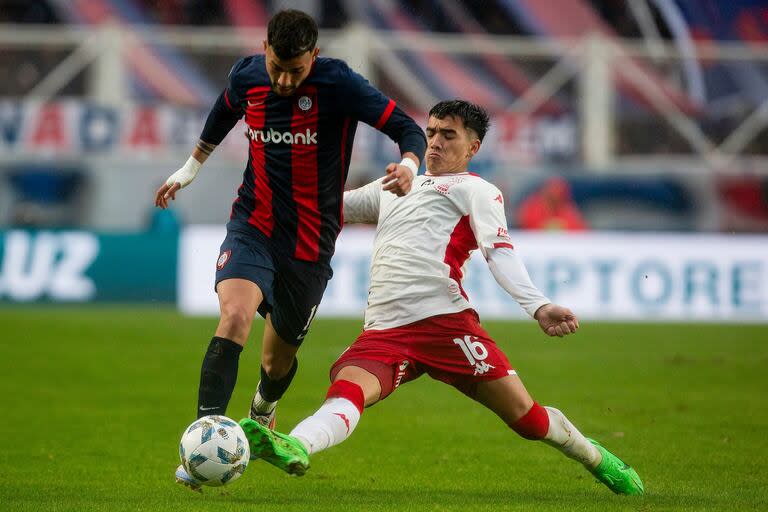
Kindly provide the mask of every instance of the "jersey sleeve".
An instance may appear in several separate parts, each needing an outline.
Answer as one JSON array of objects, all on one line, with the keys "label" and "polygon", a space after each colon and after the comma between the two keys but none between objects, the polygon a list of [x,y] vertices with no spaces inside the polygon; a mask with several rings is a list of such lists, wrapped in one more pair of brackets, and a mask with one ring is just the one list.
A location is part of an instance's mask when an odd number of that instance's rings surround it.
[{"label": "jersey sleeve", "polygon": [[359,223],[376,224],[378,221],[383,177],[364,186],[344,193],[343,203],[344,223]]},{"label": "jersey sleeve", "polygon": [[533,317],[539,308],[551,302],[548,298],[544,296],[532,282],[521,258],[513,249],[506,247],[486,249],[486,258],[490,270],[498,284],[519,303],[529,316]]},{"label": "jersey sleeve", "polygon": [[371,84],[361,75],[351,70],[346,63],[340,62],[340,83],[341,100],[348,114],[355,118],[360,120],[389,136],[399,146],[401,154],[412,151],[421,161],[426,149],[426,138],[423,132],[413,119],[398,107],[394,101],[385,95]]},{"label": "jersey sleeve", "polygon": [[344,62],[339,62],[339,81],[342,101],[348,113],[375,128],[380,129],[385,125],[396,106],[395,102],[382,93],[361,75],[355,72]]},{"label": "jersey sleeve", "polygon": [[226,90],[220,94],[209,113],[200,136],[201,140],[215,146],[221,143],[226,136],[237,123],[244,113],[242,111],[234,110],[227,106],[226,101]]},{"label": "jersey sleeve", "polygon": [[200,136],[201,140],[214,146],[220,144],[244,114],[241,99],[244,95],[240,92],[242,81],[241,77],[242,69],[247,65],[249,57],[237,61],[230,71],[228,78],[228,84],[216,100],[209,113]]},{"label": "jersey sleeve", "polygon": [[253,57],[244,57],[235,63],[231,69],[228,76],[228,83],[223,93],[223,99],[227,107],[232,111],[241,112],[244,110],[242,105],[245,98],[246,89],[247,85],[243,79],[243,74],[246,67],[250,62]]},{"label": "jersey sleeve", "polygon": [[464,204],[462,206],[469,218],[471,228],[475,236],[478,246],[485,256],[486,249],[503,247],[514,248],[509,237],[504,207],[503,195],[497,187],[485,181],[481,181],[467,188],[461,199]]}]

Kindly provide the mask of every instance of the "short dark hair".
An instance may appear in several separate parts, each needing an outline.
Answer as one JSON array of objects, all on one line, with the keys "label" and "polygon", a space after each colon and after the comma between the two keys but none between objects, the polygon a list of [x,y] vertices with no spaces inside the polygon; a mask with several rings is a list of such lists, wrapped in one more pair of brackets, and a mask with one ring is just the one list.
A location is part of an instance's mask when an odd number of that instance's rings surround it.
[{"label": "short dark hair", "polygon": [[318,38],[318,28],[314,18],[299,10],[290,9],[278,11],[269,21],[267,33],[267,41],[278,58],[285,60],[294,58],[314,49]]},{"label": "short dark hair", "polygon": [[465,128],[474,131],[477,135],[481,143],[490,126],[489,116],[486,110],[479,106],[464,100],[456,99],[442,101],[433,106],[429,112],[429,116],[443,119],[448,116],[452,116],[461,119]]}]

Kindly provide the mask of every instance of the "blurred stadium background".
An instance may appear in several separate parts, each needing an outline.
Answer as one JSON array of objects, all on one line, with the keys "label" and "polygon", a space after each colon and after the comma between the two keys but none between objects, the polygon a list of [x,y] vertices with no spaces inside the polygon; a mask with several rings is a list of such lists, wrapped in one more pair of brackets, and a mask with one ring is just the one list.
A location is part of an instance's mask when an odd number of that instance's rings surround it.
[{"label": "blurred stadium background", "polygon": [[[232,509],[355,510],[768,510],[764,473],[768,403],[765,399],[768,352],[768,2],[755,0],[324,0],[0,0],[0,395],[14,420],[0,422],[0,507],[4,510],[228,510]],[[297,482],[258,464],[233,489],[199,498],[171,488],[177,438],[194,413],[200,357],[216,324],[217,305],[212,289],[214,264],[247,154],[242,124],[234,130],[168,212],[152,208],[154,191],[188,156],[231,65],[243,54],[260,51],[270,13],[285,7],[302,8],[319,20],[321,54],[344,58],[424,124],[426,110],[439,99],[462,97],[486,106],[494,124],[472,168],[498,185],[505,194],[510,233],[539,287],[554,300],[568,305],[583,319],[581,332],[564,343],[545,341],[533,323],[507,322],[524,317],[474,257],[465,286],[486,324],[540,402],[562,407],[577,424],[637,466],[649,492],[642,502],[614,499],[552,451],[517,440],[494,418],[445,386],[423,379],[372,410],[351,441],[313,460],[312,474]],[[335,274],[301,355],[302,368],[281,407],[278,427],[288,428],[318,406],[330,364],[359,331],[366,300],[372,229],[345,227],[333,263]],[[396,154],[394,145],[367,126],[359,128],[348,188],[371,181]],[[258,379],[258,333],[253,347],[245,352],[230,415],[240,416]]]},{"label": "blurred stadium background", "polygon": [[[320,21],[322,54],[344,58],[423,123],[427,109],[439,99],[459,96],[484,105],[493,114],[493,127],[472,167],[504,190],[510,228],[546,234],[519,245],[528,254],[535,281],[557,300],[578,299],[587,312],[610,313],[617,318],[700,318],[765,320],[768,295],[768,265],[763,236],[768,228],[768,5],[758,0],[703,2],[696,0],[592,0],[459,2],[454,0],[289,1],[249,0],[1,0],[0,9],[0,203],[0,299],[4,302],[178,301],[186,311],[216,313],[206,276],[210,274],[210,254],[199,255],[198,247],[217,246],[221,231],[192,227],[224,224],[240,178],[246,152],[242,126],[235,128],[195,182],[167,212],[154,211],[150,202],[155,188],[184,161],[197,138],[209,106],[226,81],[227,71],[240,55],[259,51],[270,12],[289,6],[304,8]],[[342,244],[335,263],[346,277],[335,281],[324,312],[359,315],[365,296],[365,254],[351,246],[368,243],[370,236],[349,230],[356,243]],[[374,179],[396,154],[392,142],[365,126],[358,133],[348,187]],[[480,275],[475,298],[492,314],[503,313]],[[561,243],[576,244],[578,251],[562,251]],[[208,274],[188,276],[198,266]],[[189,280],[205,283],[198,291]]]}]

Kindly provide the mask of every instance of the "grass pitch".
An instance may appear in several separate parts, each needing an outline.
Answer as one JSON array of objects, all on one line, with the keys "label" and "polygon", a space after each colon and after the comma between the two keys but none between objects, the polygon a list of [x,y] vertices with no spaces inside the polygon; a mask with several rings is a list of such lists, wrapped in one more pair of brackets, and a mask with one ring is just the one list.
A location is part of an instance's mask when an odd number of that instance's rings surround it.
[{"label": "grass pitch", "polygon": [[[648,493],[642,498],[615,497],[579,466],[545,445],[522,440],[489,412],[448,387],[425,377],[398,390],[392,397],[366,411],[354,435],[343,444],[313,457],[310,471],[304,478],[291,478],[263,462],[252,463],[242,478],[225,489],[208,488],[199,496],[173,483],[173,472],[178,463],[177,444],[184,427],[194,419],[200,362],[215,325],[215,319],[185,319],[170,309],[122,308],[0,309],[0,394],[7,417],[0,424],[0,509],[32,511],[269,510],[563,510],[768,510],[765,460],[768,455],[768,329],[763,326],[600,324],[582,323],[581,332],[564,340],[546,338],[533,323],[485,323],[539,403],[560,407],[578,427],[636,467]],[[316,409],[325,395],[328,367],[359,332],[361,321],[317,320],[301,351],[299,373],[279,408],[278,429],[287,430]],[[241,358],[239,380],[228,413],[237,419],[244,416],[258,377],[259,340],[251,342]]]}]

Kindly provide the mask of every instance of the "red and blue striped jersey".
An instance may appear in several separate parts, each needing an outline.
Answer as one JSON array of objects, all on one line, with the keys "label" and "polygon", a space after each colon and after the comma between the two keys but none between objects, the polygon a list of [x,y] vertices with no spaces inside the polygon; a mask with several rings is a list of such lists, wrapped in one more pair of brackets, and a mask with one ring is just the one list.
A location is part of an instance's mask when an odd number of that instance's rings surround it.
[{"label": "red and blue striped jersey", "polygon": [[362,121],[385,133],[399,144],[401,152],[412,151],[421,158],[425,147],[423,132],[410,117],[360,75],[354,72],[341,59],[317,58],[309,75],[292,96],[282,97],[272,92],[263,54],[240,59],[232,69],[224,96],[227,108],[245,117],[249,142],[249,156],[242,183],[233,206],[228,228],[242,231],[256,229],[271,239],[273,246],[288,256],[305,261],[329,262],[334,251],[335,241],[343,223],[343,195],[357,123]]}]

